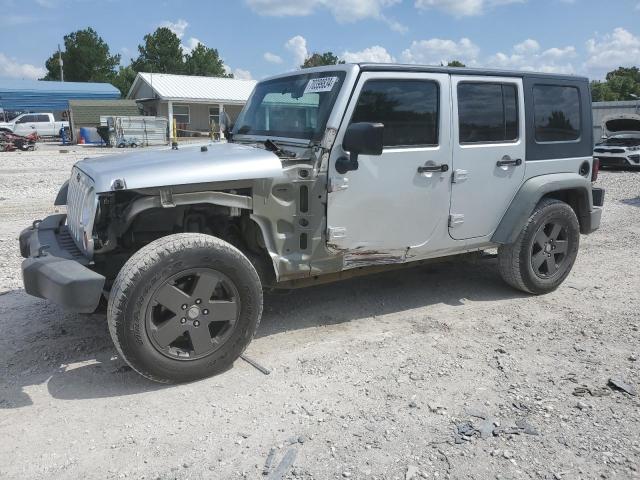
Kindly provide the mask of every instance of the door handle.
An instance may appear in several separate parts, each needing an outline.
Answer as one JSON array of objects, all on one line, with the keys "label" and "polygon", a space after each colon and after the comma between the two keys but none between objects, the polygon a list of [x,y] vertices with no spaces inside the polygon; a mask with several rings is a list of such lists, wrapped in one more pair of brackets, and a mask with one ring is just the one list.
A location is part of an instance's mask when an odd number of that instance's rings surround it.
[{"label": "door handle", "polygon": [[497,167],[510,166],[520,166],[522,163],[522,159],[519,158],[515,159],[511,159],[510,155],[505,155],[496,163]]},{"label": "door handle", "polygon": [[427,165],[421,166],[417,168],[418,173],[435,172],[447,172],[449,169],[449,165],[445,164],[435,164],[431,165]]}]

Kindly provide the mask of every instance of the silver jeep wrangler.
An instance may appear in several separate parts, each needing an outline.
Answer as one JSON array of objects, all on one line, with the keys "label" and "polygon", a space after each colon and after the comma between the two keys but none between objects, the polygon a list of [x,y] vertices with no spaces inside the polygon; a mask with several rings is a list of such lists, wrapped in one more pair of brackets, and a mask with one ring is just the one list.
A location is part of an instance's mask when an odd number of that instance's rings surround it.
[{"label": "silver jeep wrangler", "polygon": [[605,191],[591,186],[597,172],[592,159],[592,120],[588,79],[532,73],[400,65],[360,64],[315,68],[270,78],[259,83],[224,143],[78,161],[54,203],[67,206],[67,212],[37,221],[20,235],[25,290],[30,294],[51,300],[73,310],[90,313],[108,301],[107,314],[112,339],[123,358],[139,373],[158,382],[183,382],[210,376],[227,368],[248,346],[261,319],[264,289],[301,287],[497,247],[499,269],[507,284],[534,295],[555,290],[569,274],[578,253],[580,234],[588,234],[599,227]]}]

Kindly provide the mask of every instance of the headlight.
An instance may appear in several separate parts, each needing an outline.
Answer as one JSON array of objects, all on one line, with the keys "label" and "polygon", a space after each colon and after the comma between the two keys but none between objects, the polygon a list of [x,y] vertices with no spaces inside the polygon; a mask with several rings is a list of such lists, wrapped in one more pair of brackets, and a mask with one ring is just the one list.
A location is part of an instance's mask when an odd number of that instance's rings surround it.
[{"label": "headlight", "polygon": [[632,147],[628,147],[627,150],[630,151],[636,151],[640,150],[640,146],[634,146]]}]

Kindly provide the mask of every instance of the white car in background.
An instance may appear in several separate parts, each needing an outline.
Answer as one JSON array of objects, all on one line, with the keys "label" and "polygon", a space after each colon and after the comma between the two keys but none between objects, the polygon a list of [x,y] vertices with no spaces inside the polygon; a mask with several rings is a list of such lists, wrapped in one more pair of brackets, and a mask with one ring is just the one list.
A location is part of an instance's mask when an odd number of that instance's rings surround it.
[{"label": "white car in background", "polygon": [[65,121],[56,121],[52,113],[26,113],[18,116],[9,122],[4,123],[0,123],[0,131],[9,132],[18,135],[25,136],[35,132],[40,136],[56,136],[60,135],[60,130],[64,127],[69,128],[69,122]]},{"label": "white car in background", "polygon": [[602,123],[603,135],[603,140],[594,147],[594,158],[598,159],[601,166],[619,166],[623,167],[636,166],[640,166],[640,115],[636,114],[618,114],[604,118]]}]

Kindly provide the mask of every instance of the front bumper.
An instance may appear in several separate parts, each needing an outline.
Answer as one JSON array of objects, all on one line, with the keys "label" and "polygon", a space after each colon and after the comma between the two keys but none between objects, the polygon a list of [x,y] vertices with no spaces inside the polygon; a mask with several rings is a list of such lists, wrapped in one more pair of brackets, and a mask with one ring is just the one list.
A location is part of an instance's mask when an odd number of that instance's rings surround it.
[{"label": "front bumper", "polygon": [[42,222],[34,222],[33,226],[22,231],[19,238],[21,255],[26,258],[22,263],[22,272],[25,289],[28,294],[53,301],[69,310],[86,313],[95,311],[101,298],[105,281],[105,277],[88,268],[89,261],[76,246],[65,224],[66,214],[48,216]]},{"label": "front bumper", "polygon": [[640,165],[640,153],[636,152],[630,153],[617,153],[602,152],[598,153],[594,153],[594,158],[598,158],[600,165],[605,167],[610,166],[626,167],[629,166],[636,166]]}]

